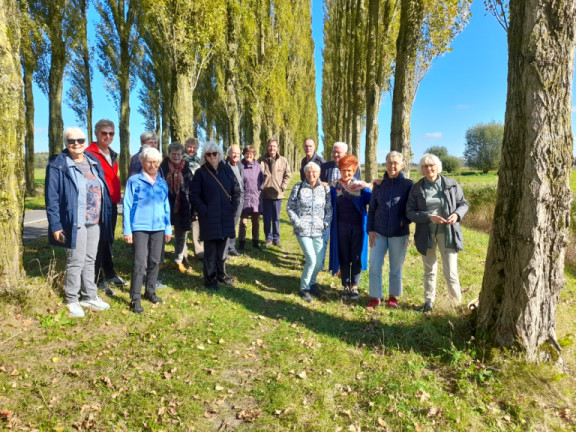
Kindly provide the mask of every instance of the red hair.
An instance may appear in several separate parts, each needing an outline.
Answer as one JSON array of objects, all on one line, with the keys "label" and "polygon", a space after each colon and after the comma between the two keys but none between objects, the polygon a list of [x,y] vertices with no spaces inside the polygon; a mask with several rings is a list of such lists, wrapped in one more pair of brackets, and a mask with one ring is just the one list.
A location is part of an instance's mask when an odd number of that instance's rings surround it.
[{"label": "red hair", "polygon": [[346,155],[342,157],[341,157],[338,163],[338,166],[340,170],[342,170],[348,168],[352,168],[352,171],[356,173],[359,163],[356,157],[352,155]]}]

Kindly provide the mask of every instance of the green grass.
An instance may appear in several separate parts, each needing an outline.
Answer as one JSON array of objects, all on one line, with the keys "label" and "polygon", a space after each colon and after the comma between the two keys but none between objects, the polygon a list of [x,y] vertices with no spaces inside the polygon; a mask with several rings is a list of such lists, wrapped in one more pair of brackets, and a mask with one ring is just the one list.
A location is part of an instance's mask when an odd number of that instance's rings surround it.
[{"label": "green grass", "polygon": [[[161,272],[168,287],[158,292],[165,303],[154,306],[144,301],[145,312],[139,316],[128,311],[129,297],[127,290],[116,290],[109,312],[89,312],[84,319],[70,319],[64,314],[61,293],[64,250],[51,250],[44,240],[26,244],[24,263],[29,276],[26,288],[34,293],[28,302],[0,302],[0,407],[0,428],[65,431],[84,430],[221,431],[509,431],[574,430],[575,380],[576,357],[573,341],[576,336],[576,279],[573,272],[566,271],[567,286],[561,293],[557,333],[564,346],[565,371],[549,365],[528,365],[505,353],[493,353],[489,362],[475,344],[465,309],[452,307],[447,299],[445,283],[439,276],[437,305],[433,314],[423,315],[416,310],[423,300],[421,258],[411,244],[404,267],[404,290],[399,309],[367,311],[367,273],[362,274],[360,302],[351,304],[340,300],[338,280],[323,272],[319,277],[327,297],[306,305],[297,295],[303,259],[284,212],[281,227],[284,250],[251,251],[231,261],[227,269],[239,281],[236,287],[209,293],[202,288],[201,263],[194,261],[189,275],[183,275],[168,267]],[[474,299],[480,291],[488,235],[464,228],[465,249],[459,256],[464,302]],[[120,220],[114,247],[117,271],[128,280],[131,275],[131,248],[120,239]],[[167,247],[166,262],[172,258],[172,246]]]},{"label": "green grass", "polygon": [[45,175],[45,169],[35,168],[35,191],[34,195],[25,197],[25,210],[31,210],[44,209],[45,207],[44,193]]}]

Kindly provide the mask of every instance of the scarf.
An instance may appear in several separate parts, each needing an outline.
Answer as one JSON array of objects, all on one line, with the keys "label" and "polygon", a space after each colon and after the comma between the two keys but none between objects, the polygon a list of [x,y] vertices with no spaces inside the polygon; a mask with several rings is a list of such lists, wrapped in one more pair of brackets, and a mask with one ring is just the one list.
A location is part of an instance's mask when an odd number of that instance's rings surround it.
[{"label": "scarf", "polygon": [[370,185],[363,181],[353,178],[351,182],[347,184],[341,179],[336,180],[331,184],[336,190],[338,196],[360,197],[362,190],[366,189]]},{"label": "scarf", "polygon": [[175,196],[175,200],[174,213],[178,213],[180,208],[180,189],[183,181],[182,170],[186,164],[185,159],[182,159],[178,164],[174,164],[171,160],[168,161],[168,165],[169,171],[166,180],[168,184],[170,193],[173,193]]}]

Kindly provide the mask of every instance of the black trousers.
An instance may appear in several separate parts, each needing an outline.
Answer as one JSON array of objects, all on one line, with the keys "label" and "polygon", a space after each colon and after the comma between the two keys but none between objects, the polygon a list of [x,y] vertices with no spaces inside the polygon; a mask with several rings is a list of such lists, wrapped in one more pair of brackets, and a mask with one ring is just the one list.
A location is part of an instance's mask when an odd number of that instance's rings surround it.
[{"label": "black trousers", "polygon": [[[113,278],[116,274],[113,261],[112,244],[113,241],[107,241],[99,240],[98,249],[95,265],[95,272],[96,284],[104,279],[108,279]],[[118,211],[117,204],[112,204],[112,217],[111,221],[114,233],[115,231],[117,221]],[[100,271],[102,269],[103,273],[100,277]]]},{"label": "black trousers", "polygon": [[132,300],[141,299],[141,290],[144,283],[146,284],[145,291],[147,295],[151,295],[155,293],[155,287],[157,279],[164,241],[164,231],[137,231],[133,233],[133,255],[134,259],[133,266],[133,271],[130,290],[130,296]]},{"label": "black trousers", "polygon": [[213,240],[204,240],[204,253],[203,264],[204,280],[205,286],[211,286],[216,285],[218,281],[223,281],[227,276],[225,269],[225,262],[228,255],[228,239],[217,239]]},{"label": "black trousers", "polygon": [[338,223],[338,256],[341,274],[342,285],[346,287],[359,285],[362,270],[361,257],[364,237],[363,226],[359,225],[344,223]]}]

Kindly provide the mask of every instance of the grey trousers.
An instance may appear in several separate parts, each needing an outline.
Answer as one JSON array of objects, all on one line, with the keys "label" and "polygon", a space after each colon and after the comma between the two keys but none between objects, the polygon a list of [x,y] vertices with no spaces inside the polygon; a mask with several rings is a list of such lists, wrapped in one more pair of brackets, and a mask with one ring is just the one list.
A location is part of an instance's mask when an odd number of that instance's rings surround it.
[{"label": "grey trousers", "polygon": [[202,259],[204,255],[204,247],[203,242],[199,239],[200,233],[200,228],[198,219],[191,222],[192,223],[191,236],[193,241],[195,257],[199,259]]},{"label": "grey trousers", "polygon": [[137,231],[133,232],[133,250],[134,256],[133,271],[130,290],[130,296],[133,301],[141,298],[141,289],[143,284],[146,284],[145,289],[146,295],[151,295],[155,293],[155,287],[157,280],[160,262],[164,241],[164,230],[160,231]]},{"label": "grey trousers", "polygon": [[188,232],[181,229],[180,225],[174,223],[174,261],[177,263],[182,263],[183,259],[188,258],[188,254],[187,237]]},{"label": "grey trousers", "polygon": [[64,288],[66,303],[75,303],[81,300],[91,300],[97,297],[97,287],[95,281],[95,263],[98,251],[98,247],[100,235],[100,228],[98,224],[78,227],[76,238],[76,249],[67,249],[66,275]]}]

